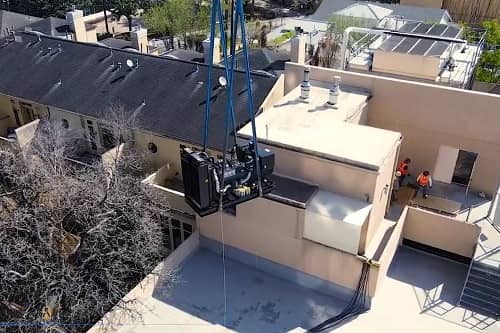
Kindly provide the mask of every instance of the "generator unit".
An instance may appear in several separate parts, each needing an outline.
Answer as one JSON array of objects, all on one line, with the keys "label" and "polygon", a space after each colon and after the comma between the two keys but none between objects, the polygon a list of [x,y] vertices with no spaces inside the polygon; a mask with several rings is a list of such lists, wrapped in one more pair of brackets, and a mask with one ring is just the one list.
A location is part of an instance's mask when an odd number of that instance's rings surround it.
[{"label": "generator unit", "polygon": [[273,184],[269,178],[274,169],[274,153],[267,149],[258,149],[259,165],[255,162],[255,148],[253,142],[243,146],[236,146],[228,157],[213,157],[204,152],[194,151],[188,148],[181,149],[181,159],[182,173],[186,201],[198,215],[205,216],[217,212],[221,206],[225,208],[233,207],[239,204],[260,196],[259,182],[257,168],[260,168],[260,182],[263,194],[269,193],[273,188]]}]

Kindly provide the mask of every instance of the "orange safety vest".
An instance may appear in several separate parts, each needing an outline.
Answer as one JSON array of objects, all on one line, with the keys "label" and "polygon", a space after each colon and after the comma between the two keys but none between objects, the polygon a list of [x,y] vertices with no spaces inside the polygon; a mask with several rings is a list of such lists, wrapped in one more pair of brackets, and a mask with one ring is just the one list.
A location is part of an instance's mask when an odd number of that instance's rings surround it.
[{"label": "orange safety vest", "polygon": [[399,170],[401,173],[401,175],[407,175],[408,173],[408,163],[405,163],[404,161],[399,164],[398,172]]},{"label": "orange safety vest", "polygon": [[424,176],[422,173],[419,177],[419,182],[418,182],[420,186],[427,186],[429,183],[429,176]]}]

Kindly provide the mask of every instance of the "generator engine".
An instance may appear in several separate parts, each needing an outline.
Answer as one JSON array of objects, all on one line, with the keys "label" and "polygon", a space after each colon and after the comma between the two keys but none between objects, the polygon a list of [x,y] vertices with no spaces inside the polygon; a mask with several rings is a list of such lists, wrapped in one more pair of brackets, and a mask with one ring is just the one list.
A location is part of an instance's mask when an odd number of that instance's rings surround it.
[{"label": "generator engine", "polygon": [[258,149],[259,163],[258,167],[255,158],[255,148],[253,142],[242,146],[236,146],[228,157],[214,157],[204,152],[200,152],[185,148],[181,150],[181,162],[186,202],[201,216],[205,216],[214,213],[220,208],[222,199],[222,208],[228,208],[260,196],[257,168],[260,169],[262,193],[267,194],[274,188],[269,176],[273,173],[274,165],[274,153],[268,149]]}]

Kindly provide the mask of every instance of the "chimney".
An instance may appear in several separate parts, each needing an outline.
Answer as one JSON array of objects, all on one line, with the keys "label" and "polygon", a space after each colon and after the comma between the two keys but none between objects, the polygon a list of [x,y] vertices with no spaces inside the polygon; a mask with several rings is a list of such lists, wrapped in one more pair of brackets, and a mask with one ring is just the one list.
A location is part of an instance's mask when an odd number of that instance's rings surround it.
[{"label": "chimney", "polygon": [[291,62],[297,63],[302,65],[305,63],[306,45],[305,40],[305,36],[299,35],[301,36],[297,36],[291,40]]},{"label": "chimney", "polygon": [[332,85],[329,92],[329,98],[328,105],[335,108],[338,102],[338,98],[340,91],[340,87],[341,77],[339,76],[334,76]]},{"label": "chimney", "polygon": [[304,79],[301,85],[301,99],[306,100],[308,100],[310,95],[310,90],[311,86],[310,81],[310,67],[308,66],[306,66],[304,70]]},{"label": "chimney", "polygon": [[[221,61],[220,48],[220,39],[215,37],[214,42],[214,46],[213,63],[218,65]],[[203,41],[203,46],[205,63],[209,63],[210,40],[209,37],[208,39],[207,39]]]},{"label": "chimney", "polygon": [[131,41],[132,43],[132,47],[136,49],[142,53],[148,53],[148,44],[147,29],[143,28],[135,28],[130,34]]},{"label": "chimney", "polygon": [[79,42],[87,42],[87,33],[83,16],[83,11],[74,9],[66,14],[66,21],[69,26],[74,33],[75,40]]}]

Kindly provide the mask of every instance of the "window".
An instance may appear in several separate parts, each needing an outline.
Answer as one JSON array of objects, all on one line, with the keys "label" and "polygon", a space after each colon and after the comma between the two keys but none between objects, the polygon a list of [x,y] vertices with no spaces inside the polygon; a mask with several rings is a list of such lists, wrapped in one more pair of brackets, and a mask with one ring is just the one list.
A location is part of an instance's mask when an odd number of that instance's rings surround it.
[{"label": "window", "polygon": [[102,144],[105,149],[110,149],[115,147],[116,145],[116,140],[113,131],[109,128],[99,125],[102,140]]},{"label": "window", "polygon": [[21,117],[23,121],[23,124],[26,124],[34,120],[35,120],[35,118],[32,105],[28,103],[22,102],[20,102],[20,107]]},{"label": "window", "polygon": [[66,119],[62,119],[61,122],[61,124],[64,129],[68,129],[69,127],[69,123]]},{"label": "window", "polygon": [[151,142],[148,145],[148,149],[151,153],[155,154],[153,153],[157,153],[158,149],[155,143]]},{"label": "window", "polygon": [[20,111],[17,103],[15,100],[11,100],[11,104],[14,115],[16,122],[16,123],[18,127],[22,126],[21,120],[20,117]]},{"label": "window", "polygon": [[460,150],[457,158],[453,175],[452,182],[458,184],[466,186],[469,184],[473,171],[478,155],[477,153],[465,151],[464,150]]},{"label": "window", "polygon": [[89,135],[90,145],[92,150],[96,151],[97,149],[96,134],[94,129],[93,122],[89,120],[87,120],[87,126]]},{"label": "window", "polygon": [[167,229],[169,233],[170,238],[168,243],[171,250],[174,250],[182,244],[193,232],[193,227],[190,223],[182,222],[174,218],[169,221],[169,226]]}]

